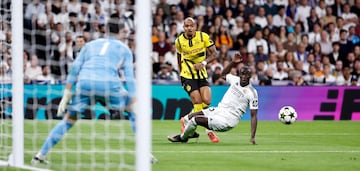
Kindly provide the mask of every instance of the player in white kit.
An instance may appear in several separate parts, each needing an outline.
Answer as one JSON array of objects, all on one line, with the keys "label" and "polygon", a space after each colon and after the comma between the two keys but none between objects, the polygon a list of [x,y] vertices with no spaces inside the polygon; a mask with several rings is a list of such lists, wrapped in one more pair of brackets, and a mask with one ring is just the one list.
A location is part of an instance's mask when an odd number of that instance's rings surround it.
[{"label": "player in white kit", "polygon": [[241,67],[239,77],[229,74],[231,68],[242,62],[242,58],[240,54],[235,54],[231,63],[223,70],[222,75],[230,85],[217,107],[212,107],[203,110],[199,112],[191,113],[184,117],[184,132],[180,134],[173,136],[169,136],[168,140],[172,142],[187,142],[189,138],[198,137],[197,133],[195,131],[198,125],[202,126],[210,130],[222,132],[227,131],[235,127],[239,122],[242,117],[245,113],[247,108],[251,109],[250,110],[251,118],[251,136],[250,141],[252,144],[256,144],[255,137],[257,126],[258,97],[256,89],[250,84],[251,72],[250,68],[247,66]]}]

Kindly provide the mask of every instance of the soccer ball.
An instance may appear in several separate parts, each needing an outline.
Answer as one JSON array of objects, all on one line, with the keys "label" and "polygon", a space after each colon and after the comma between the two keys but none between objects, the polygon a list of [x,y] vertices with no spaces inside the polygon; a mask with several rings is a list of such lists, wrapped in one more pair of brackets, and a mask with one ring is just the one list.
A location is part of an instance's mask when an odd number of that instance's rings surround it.
[{"label": "soccer ball", "polygon": [[297,113],[295,109],[291,106],[285,106],[281,108],[278,115],[280,121],[285,124],[291,124],[295,122],[297,118]]}]

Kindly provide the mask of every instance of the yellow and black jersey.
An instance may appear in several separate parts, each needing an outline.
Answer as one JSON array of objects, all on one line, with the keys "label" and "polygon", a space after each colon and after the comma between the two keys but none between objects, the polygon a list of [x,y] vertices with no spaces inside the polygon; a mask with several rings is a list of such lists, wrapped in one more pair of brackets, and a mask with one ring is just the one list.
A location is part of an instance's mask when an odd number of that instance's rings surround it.
[{"label": "yellow and black jersey", "polygon": [[188,79],[207,79],[208,77],[205,67],[198,71],[194,69],[193,65],[197,63],[200,63],[206,59],[206,49],[214,45],[214,42],[210,39],[209,35],[203,32],[197,31],[196,30],[195,35],[195,36],[190,39],[186,38],[184,34],[179,35],[175,41],[176,49],[177,49],[177,53],[181,55],[181,67],[182,69],[180,75],[181,76]]}]

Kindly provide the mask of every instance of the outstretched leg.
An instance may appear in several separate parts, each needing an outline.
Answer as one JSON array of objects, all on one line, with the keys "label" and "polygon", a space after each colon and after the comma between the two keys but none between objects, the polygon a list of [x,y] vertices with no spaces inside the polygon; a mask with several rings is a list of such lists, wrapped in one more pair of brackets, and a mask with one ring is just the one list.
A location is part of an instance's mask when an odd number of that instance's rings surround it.
[{"label": "outstretched leg", "polygon": [[31,164],[42,163],[47,163],[47,161],[45,159],[45,157],[50,150],[59,142],[68,131],[71,127],[72,128],[76,121],[76,117],[70,117],[70,115],[68,114],[66,114],[64,119],[55,126],[50,133],[42,146],[40,150],[34,157],[31,162],[33,163]]}]

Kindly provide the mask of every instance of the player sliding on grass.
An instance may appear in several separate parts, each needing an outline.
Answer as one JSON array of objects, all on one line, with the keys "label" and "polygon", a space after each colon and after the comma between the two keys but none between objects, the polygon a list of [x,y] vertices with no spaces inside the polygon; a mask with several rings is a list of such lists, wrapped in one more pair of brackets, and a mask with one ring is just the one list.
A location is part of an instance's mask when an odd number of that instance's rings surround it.
[{"label": "player sliding on grass", "polygon": [[[62,121],[57,124],[50,133],[39,152],[32,158],[32,164],[41,163],[47,163],[45,157],[50,150],[61,140],[64,135],[75,123],[79,115],[84,112],[85,108],[89,105],[94,105],[99,102],[109,109],[111,116],[119,115],[124,110],[128,112],[133,131],[135,132],[135,116],[132,111],[132,107],[135,100],[135,84],[134,75],[133,56],[129,48],[124,44],[115,38],[119,31],[122,27],[117,18],[111,18],[107,24],[109,33],[109,38],[103,38],[91,41],[84,46],[75,60],[72,65],[72,69],[67,78],[66,87],[58,108],[58,116],[65,116]],[[124,86],[120,80],[119,75],[119,70],[123,70],[128,91],[125,90]],[[73,85],[76,85],[76,90],[74,96],[72,92]],[[152,157],[152,163],[157,162],[156,158]],[[64,115],[66,109],[69,111]],[[69,107],[67,108],[68,103]]]},{"label": "player sliding on grass", "polygon": [[256,144],[255,137],[257,126],[258,95],[256,89],[250,84],[251,72],[250,68],[247,66],[242,67],[240,70],[240,77],[229,74],[231,68],[242,62],[242,58],[239,54],[235,54],[231,63],[223,70],[222,75],[230,85],[217,107],[211,107],[198,112],[190,113],[184,117],[184,132],[178,135],[168,137],[168,140],[172,142],[186,142],[190,139],[188,138],[199,137],[195,131],[198,125],[202,126],[210,130],[218,131],[222,132],[227,131],[235,127],[239,122],[241,118],[245,113],[247,108],[250,108],[251,118],[251,134],[250,141],[252,144]]}]

